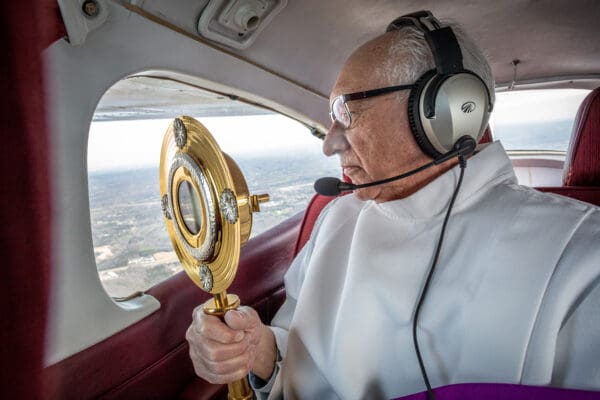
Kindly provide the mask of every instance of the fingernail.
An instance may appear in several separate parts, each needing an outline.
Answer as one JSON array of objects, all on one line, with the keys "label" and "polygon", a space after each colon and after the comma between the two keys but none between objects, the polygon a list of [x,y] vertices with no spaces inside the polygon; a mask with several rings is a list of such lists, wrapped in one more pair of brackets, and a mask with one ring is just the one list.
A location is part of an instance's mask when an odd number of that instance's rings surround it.
[{"label": "fingernail", "polygon": [[234,338],[235,341],[237,342],[241,341],[244,337],[244,332],[242,331],[238,331],[240,332],[237,332]]},{"label": "fingernail", "polygon": [[236,310],[230,310],[225,314],[225,318],[229,319],[230,318],[237,316],[239,317],[240,313]]}]

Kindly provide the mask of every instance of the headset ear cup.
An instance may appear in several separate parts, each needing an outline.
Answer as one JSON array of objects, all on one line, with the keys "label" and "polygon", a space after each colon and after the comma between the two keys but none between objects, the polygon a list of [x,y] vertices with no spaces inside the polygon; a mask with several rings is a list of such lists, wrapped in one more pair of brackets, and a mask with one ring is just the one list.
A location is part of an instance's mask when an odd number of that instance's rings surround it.
[{"label": "headset ear cup", "polygon": [[436,159],[442,156],[431,144],[424,130],[420,117],[419,107],[421,98],[424,94],[424,89],[431,80],[435,78],[436,74],[436,70],[430,70],[420,77],[416,82],[409,95],[408,102],[408,116],[410,128],[417,143],[423,152],[434,159]]}]

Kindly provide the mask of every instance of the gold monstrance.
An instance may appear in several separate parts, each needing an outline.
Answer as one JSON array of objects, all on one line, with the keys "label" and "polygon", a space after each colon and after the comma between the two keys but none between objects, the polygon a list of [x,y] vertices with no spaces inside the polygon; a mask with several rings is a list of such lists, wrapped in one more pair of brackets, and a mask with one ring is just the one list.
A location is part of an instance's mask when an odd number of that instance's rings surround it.
[{"label": "gold monstrance", "polygon": [[[163,140],[160,162],[160,191],[164,218],[175,251],[187,274],[197,286],[214,296],[204,310],[207,314],[223,317],[227,311],[238,307],[240,303],[238,296],[225,293],[235,277],[239,261],[241,247],[249,238],[252,226],[252,212],[259,212],[259,203],[268,201],[269,195],[250,195],[243,175],[233,159],[221,151],[217,143],[210,133],[201,123],[190,117],[182,116],[175,119],[169,127]],[[228,385],[228,398],[234,400],[251,399],[253,395],[246,378]]]}]

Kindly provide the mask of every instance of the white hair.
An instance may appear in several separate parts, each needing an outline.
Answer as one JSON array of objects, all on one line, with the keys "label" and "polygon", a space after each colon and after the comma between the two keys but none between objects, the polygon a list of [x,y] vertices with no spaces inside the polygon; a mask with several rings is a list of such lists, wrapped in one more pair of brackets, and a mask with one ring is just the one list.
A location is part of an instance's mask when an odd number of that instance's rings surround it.
[{"label": "white hair", "polygon": [[[393,32],[395,35],[393,43],[389,48],[387,57],[375,70],[376,75],[392,85],[413,83],[426,72],[436,68],[432,53],[424,37],[424,32],[413,26],[407,26]],[[453,22],[443,21],[441,25],[451,27],[461,48],[464,69],[469,70],[480,76],[488,88],[493,105],[495,99],[495,84],[491,68],[486,56],[478,45],[464,30],[461,26]]]}]

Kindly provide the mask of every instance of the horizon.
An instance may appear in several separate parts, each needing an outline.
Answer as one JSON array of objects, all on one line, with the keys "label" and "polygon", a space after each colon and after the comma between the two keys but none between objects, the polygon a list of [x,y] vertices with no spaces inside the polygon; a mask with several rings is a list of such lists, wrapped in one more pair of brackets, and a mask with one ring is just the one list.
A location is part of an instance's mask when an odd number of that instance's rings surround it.
[{"label": "horizon", "polygon": [[[566,150],[571,132],[566,126],[566,122],[572,123],[580,103],[589,91],[569,89],[558,89],[554,91],[523,91],[498,93],[494,111],[490,120],[493,136],[506,144],[506,149],[539,150]],[[226,117],[204,117],[199,119],[217,140],[221,149],[236,160],[251,157],[260,158],[291,157],[314,155],[325,159],[321,152],[322,141],[311,135],[306,126],[283,115],[273,114],[232,116]],[[151,119],[147,120],[97,121],[91,122],[88,143],[88,173],[128,171],[158,166],[164,133],[173,119]],[[549,131],[557,137],[548,137],[548,130],[526,133],[525,128],[546,125],[562,124],[560,131]],[[550,140],[554,144],[549,148],[539,148]],[[535,142],[531,146],[528,139]]]},{"label": "horizon", "polygon": [[[212,134],[223,151],[235,159],[252,154],[256,156],[267,157],[271,154],[277,154],[288,158],[299,152],[321,154],[321,141],[310,134],[308,128],[296,121],[277,114],[260,115],[225,117],[204,117],[199,120]],[[159,163],[163,137],[172,119],[154,119],[146,120],[104,121],[91,123],[88,144],[88,171],[94,171],[127,169],[133,167],[151,166]]]}]

